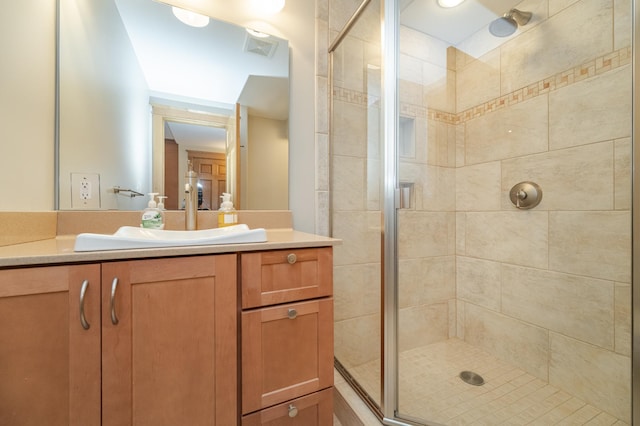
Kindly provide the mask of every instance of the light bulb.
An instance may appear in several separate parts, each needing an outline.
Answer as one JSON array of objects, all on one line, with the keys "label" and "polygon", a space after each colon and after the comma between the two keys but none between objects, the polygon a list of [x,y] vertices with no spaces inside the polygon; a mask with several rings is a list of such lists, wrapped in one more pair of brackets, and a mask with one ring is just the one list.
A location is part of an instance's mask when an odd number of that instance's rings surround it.
[{"label": "light bulb", "polygon": [[437,0],[439,6],[443,7],[444,8],[452,8],[457,6],[463,2],[465,0]]},{"label": "light bulb", "polygon": [[187,25],[194,27],[204,27],[208,25],[210,17],[193,12],[173,6],[172,10],[175,17]]}]

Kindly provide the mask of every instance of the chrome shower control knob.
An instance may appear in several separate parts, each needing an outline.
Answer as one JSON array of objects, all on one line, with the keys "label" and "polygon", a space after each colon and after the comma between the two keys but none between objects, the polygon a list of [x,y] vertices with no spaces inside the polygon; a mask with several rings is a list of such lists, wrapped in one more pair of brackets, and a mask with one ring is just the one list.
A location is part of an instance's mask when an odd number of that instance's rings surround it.
[{"label": "chrome shower control knob", "polygon": [[510,199],[517,209],[530,209],[537,206],[540,202],[542,198],[542,191],[539,185],[533,182],[526,181],[518,183],[511,188],[510,193]]}]

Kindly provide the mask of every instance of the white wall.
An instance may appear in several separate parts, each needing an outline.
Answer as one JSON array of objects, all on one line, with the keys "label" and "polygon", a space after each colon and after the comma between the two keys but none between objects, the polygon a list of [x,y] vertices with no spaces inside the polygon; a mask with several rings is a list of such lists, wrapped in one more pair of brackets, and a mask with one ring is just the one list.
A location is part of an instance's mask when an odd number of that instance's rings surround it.
[{"label": "white wall", "polygon": [[[147,204],[145,197],[132,198],[126,195],[117,195],[112,191],[115,186],[144,193],[151,189],[151,152],[149,90],[115,4],[103,1],[81,2],[62,0],[61,13],[66,30],[60,40],[60,111],[61,116],[60,133],[60,150],[66,154],[60,158],[60,209],[77,209],[71,198],[71,173],[98,173],[100,177],[100,209],[139,210],[145,208]],[[87,135],[91,135],[91,140],[87,142]]]},{"label": "white wall", "polygon": [[[3,37],[0,41],[5,76],[0,83],[0,110],[3,114],[3,121],[10,124],[5,131],[6,138],[0,149],[0,210],[48,210],[53,208],[53,170],[55,35],[55,1],[22,0],[18,2],[5,2],[2,17],[12,17],[0,25]],[[167,3],[189,7],[227,21],[265,31],[290,40],[291,66],[290,141],[289,156],[290,160],[289,207],[293,211],[294,227],[301,231],[314,232],[315,221],[315,0],[289,0],[281,13],[264,21],[248,14],[248,0],[239,0],[220,2],[212,0],[172,0]],[[22,176],[26,170],[40,184],[28,191],[13,188],[13,176]]]},{"label": "white wall", "polygon": [[249,116],[248,123],[248,173],[247,180],[248,203],[247,208],[253,210],[282,210],[287,208],[288,198],[288,192],[280,190],[287,187],[288,175],[288,148],[287,121],[275,120],[254,116]]},{"label": "white wall", "polygon": [[2,55],[2,70],[0,81],[0,115],[2,122],[3,139],[0,143],[0,211],[15,210],[42,211],[54,209],[54,150],[55,26],[55,1],[22,0],[3,2],[2,16],[10,19],[3,19],[0,28],[0,51]]}]

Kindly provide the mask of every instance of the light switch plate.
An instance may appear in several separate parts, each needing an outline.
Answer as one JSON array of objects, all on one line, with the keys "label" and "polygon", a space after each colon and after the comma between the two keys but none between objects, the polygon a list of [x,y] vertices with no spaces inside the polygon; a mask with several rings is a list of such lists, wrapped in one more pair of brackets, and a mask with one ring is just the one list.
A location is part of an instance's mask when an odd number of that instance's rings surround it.
[{"label": "light switch plate", "polygon": [[72,209],[82,209],[87,210],[100,208],[100,175],[96,173],[71,173],[71,205]]}]

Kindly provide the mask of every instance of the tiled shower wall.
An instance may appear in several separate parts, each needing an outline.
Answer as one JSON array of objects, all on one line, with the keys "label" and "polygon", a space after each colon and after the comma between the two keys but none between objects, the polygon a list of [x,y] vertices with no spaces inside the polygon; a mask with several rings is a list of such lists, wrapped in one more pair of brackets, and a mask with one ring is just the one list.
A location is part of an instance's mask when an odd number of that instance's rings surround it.
[{"label": "tiled shower wall", "polygon": [[[534,12],[534,19],[507,42],[482,33],[454,48],[408,28],[401,28],[400,82],[401,136],[400,180],[415,183],[412,207],[399,213],[400,351],[456,336],[476,345],[624,420],[630,417],[630,235],[631,73],[630,60],[631,0],[526,0],[517,8]],[[379,357],[380,303],[380,187],[374,186],[380,158],[374,142],[376,94],[366,77],[375,77],[368,65],[379,66],[379,34],[371,21],[346,38],[341,53],[336,56],[336,69],[341,73],[333,91],[337,134],[333,134],[333,232],[346,243],[336,249],[336,355],[346,366],[357,365]],[[544,193],[541,204],[529,211],[515,209],[508,198],[509,188],[523,180],[538,182]]]}]

